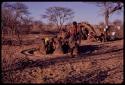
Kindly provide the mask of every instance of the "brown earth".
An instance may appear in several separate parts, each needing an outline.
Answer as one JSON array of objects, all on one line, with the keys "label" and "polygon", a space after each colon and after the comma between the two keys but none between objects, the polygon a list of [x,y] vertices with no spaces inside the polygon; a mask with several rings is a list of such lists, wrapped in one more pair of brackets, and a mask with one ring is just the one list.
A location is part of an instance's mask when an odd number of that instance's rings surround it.
[{"label": "brown earth", "polygon": [[123,81],[123,40],[119,40],[115,41],[107,42],[102,43],[98,42],[82,41],[81,48],[81,54],[72,58],[69,54],[59,55],[54,54],[50,55],[42,55],[37,51],[32,55],[25,55],[20,52],[24,50],[38,47],[38,44],[28,45],[18,46],[2,45],[2,82],[5,83],[95,83],[112,83],[110,84],[118,83],[122,83]]}]

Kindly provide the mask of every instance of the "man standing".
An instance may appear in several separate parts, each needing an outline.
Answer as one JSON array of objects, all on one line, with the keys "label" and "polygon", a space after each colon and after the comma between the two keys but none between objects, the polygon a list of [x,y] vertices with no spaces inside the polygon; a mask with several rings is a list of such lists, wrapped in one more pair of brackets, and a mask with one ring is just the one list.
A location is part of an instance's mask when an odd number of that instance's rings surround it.
[{"label": "man standing", "polygon": [[77,55],[78,54],[78,50],[79,46],[77,42],[78,38],[78,30],[77,21],[76,23],[74,20],[73,25],[70,29],[70,39],[69,40],[71,52],[71,56],[75,55],[73,54]]},{"label": "man standing", "polygon": [[104,42],[108,41],[107,40],[107,33],[108,27],[107,25],[104,29]]}]

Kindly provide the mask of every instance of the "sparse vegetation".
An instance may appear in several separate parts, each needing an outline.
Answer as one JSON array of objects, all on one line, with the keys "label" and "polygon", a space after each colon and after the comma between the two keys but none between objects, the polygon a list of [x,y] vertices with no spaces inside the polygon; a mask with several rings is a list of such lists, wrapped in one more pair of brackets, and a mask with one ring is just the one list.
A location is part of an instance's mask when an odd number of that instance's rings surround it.
[{"label": "sparse vegetation", "polygon": [[[54,83],[81,83],[98,84],[107,83],[116,84],[123,83],[123,31],[124,27],[123,26],[123,22],[119,20],[115,20],[115,21],[110,23],[110,27],[109,36],[111,36],[111,34],[114,30],[116,33],[116,39],[114,40],[110,40],[107,42],[101,42],[94,37],[92,38],[94,39],[89,40],[88,37],[86,39],[82,39],[78,49],[79,53],[78,55],[72,56],[70,54],[70,49],[65,55],[62,51],[62,43],[65,43],[65,39],[61,41],[60,40],[60,36],[64,35],[63,34],[61,29],[68,34],[67,30],[71,29],[73,25],[69,24],[68,23],[66,28],[64,24],[63,26],[64,22],[70,19],[68,18],[72,18],[73,12],[71,9],[60,7],[48,8],[47,11],[46,17],[50,19],[50,21],[57,23],[56,16],[56,14],[54,18],[51,14],[54,9],[55,11],[56,9],[57,15],[59,11],[59,18],[64,20],[60,22],[60,26],[58,22],[59,27],[57,28],[55,24],[51,23],[49,23],[45,24],[44,22],[40,21],[33,21],[31,17],[28,16],[29,12],[28,8],[25,4],[21,3],[12,3],[14,4],[7,3],[3,3],[2,6],[2,28],[1,26],[2,34],[2,39],[1,44],[2,42],[1,57],[1,62],[2,70],[1,74],[2,74],[1,78],[3,83],[15,84],[16,83],[35,83],[39,84]],[[102,33],[104,32],[105,23],[101,22],[100,24],[95,26],[91,24],[88,22],[79,22],[78,27],[83,27],[87,29],[88,30],[88,34],[92,32],[98,37]],[[52,37],[55,41],[54,47],[55,45],[54,52],[51,54],[46,54],[45,42],[46,38],[50,39],[50,42]],[[113,11],[112,12],[120,8],[115,8],[111,10]],[[69,50],[72,45],[73,44],[69,44]],[[118,4],[116,5],[121,6],[119,2]],[[105,17],[107,16],[105,13]],[[60,32],[58,30],[59,28]]]}]

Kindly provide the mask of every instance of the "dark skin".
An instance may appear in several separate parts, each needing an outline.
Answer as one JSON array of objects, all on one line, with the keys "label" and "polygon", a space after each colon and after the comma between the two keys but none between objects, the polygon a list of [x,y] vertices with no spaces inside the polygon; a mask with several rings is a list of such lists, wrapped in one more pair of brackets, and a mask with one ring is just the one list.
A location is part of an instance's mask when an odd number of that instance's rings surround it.
[{"label": "dark skin", "polygon": [[[73,54],[76,48],[77,50],[77,55],[78,53],[78,48],[79,44],[78,46],[77,41],[78,40],[73,41],[74,43],[74,45],[71,49],[70,47],[70,52],[72,53],[70,53],[72,57],[75,55]],[[78,30],[77,27],[77,22],[73,22],[73,35],[75,38]]]},{"label": "dark skin", "polygon": [[[46,53],[49,54],[54,53],[49,51],[51,51],[50,48],[51,50],[54,45],[54,51],[56,49],[56,45],[59,44],[59,46],[61,46],[63,52],[66,53],[70,52],[72,57],[73,55],[74,57],[73,53],[75,48],[78,49],[78,47],[77,40],[73,40],[73,44],[74,42],[73,46],[75,47],[71,48],[70,45],[71,44],[67,41],[65,41],[67,40],[60,37],[56,37],[56,41],[55,38],[53,38],[47,42],[46,47],[45,45]],[[73,23],[74,30],[73,28],[74,32],[74,34],[78,33],[77,32],[77,24],[78,23],[74,22]],[[45,41],[44,39],[43,42]],[[75,35],[75,36],[76,36],[77,35]],[[69,52],[69,50],[70,50],[70,51]],[[78,51],[77,52],[78,54]]]}]

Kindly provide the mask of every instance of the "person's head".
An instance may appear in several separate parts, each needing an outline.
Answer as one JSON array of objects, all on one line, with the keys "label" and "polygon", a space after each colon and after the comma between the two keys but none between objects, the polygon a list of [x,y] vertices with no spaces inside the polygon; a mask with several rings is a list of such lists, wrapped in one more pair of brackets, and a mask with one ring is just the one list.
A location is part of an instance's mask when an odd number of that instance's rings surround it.
[{"label": "person's head", "polygon": [[77,23],[76,20],[75,22],[74,20],[73,25],[75,25],[76,27]]},{"label": "person's head", "polygon": [[103,33],[100,34],[103,35]]},{"label": "person's head", "polygon": [[65,29],[62,29],[62,32],[65,32]]}]

